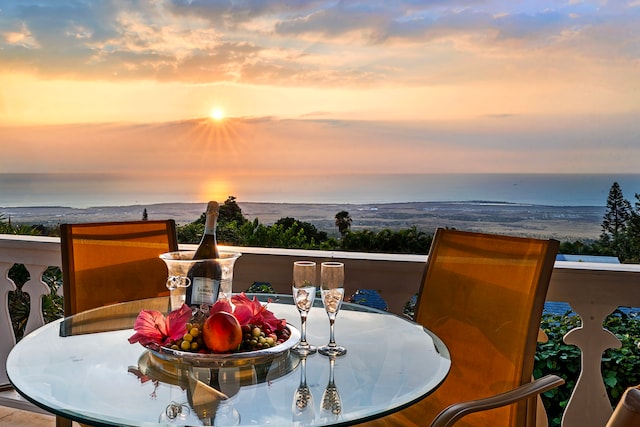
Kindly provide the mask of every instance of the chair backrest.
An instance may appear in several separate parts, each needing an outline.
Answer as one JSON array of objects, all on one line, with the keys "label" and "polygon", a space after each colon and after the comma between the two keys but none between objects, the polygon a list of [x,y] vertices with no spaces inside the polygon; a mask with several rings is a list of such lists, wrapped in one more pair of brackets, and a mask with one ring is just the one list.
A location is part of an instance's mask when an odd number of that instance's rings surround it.
[{"label": "chair backrest", "polygon": [[144,221],[66,224],[61,224],[61,246],[65,316],[115,303],[169,294],[166,287],[167,269],[165,264],[159,257],[160,253],[178,250],[175,220],[163,220],[161,221]]},{"label": "chair backrest", "polygon": [[[436,391],[418,404],[425,417],[430,421],[443,409],[453,403],[487,397],[510,390],[531,380],[538,334],[543,306],[559,243],[555,240],[546,240],[437,229],[429,254],[415,312],[415,320],[442,338],[450,351],[452,364],[448,377]],[[459,421],[459,426],[523,426],[535,419],[535,409],[523,402],[502,408],[472,414]]]}]

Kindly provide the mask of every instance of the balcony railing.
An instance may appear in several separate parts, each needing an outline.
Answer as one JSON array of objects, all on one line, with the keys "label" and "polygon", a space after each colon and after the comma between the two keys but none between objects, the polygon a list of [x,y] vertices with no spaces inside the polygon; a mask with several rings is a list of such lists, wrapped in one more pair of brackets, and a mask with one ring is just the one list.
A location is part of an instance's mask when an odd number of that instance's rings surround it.
[{"label": "balcony railing", "polygon": [[[601,373],[601,358],[604,350],[619,347],[620,342],[602,326],[605,318],[619,306],[640,307],[640,265],[620,265],[556,261],[546,301],[566,302],[582,318],[582,326],[569,332],[564,341],[580,348],[582,355],[581,372],[564,415],[562,426],[604,426],[612,411]],[[347,274],[346,293],[351,296],[358,289],[375,289],[388,302],[390,312],[401,313],[405,303],[418,291],[425,262],[425,256],[271,249],[242,247],[234,249],[243,253],[234,270],[234,290],[245,289],[255,282],[269,282],[278,293],[289,293],[292,261],[303,258],[319,261],[330,259],[345,261]],[[47,266],[60,266],[59,238],[0,235],[0,293],[3,297],[0,306],[0,385],[9,383],[4,369],[7,355],[15,343],[8,307],[8,292],[15,290],[15,284],[8,279],[8,270],[16,263],[25,264],[31,278],[21,289],[30,295],[31,309],[25,333],[29,333],[43,324],[42,296],[49,293],[49,287],[40,279]],[[22,408],[32,408],[15,394],[9,395],[0,395],[0,405]],[[186,249],[190,245],[181,245]]]}]

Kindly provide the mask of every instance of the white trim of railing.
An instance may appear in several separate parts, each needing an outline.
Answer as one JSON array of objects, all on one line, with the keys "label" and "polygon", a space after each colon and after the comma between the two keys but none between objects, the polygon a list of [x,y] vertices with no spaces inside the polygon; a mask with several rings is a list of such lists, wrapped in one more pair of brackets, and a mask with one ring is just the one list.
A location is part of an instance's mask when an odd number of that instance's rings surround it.
[{"label": "white trim of railing", "polygon": [[[582,319],[582,326],[568,333],[564,341],[579,347],[582,352],[582,369],[562,422],[563,427],[584,426],[603,427],[612,412],[605,390],[600,367],[603,350],[620,346],[619,340],[602,327],[604,318],[619,306],[640,307],[640,265],[556,261],[546,300],[567,302]],[[279,249],[268,248],[225,247],[242,253],[234,271],[234,289],[246,288],[254,281],[270,282],[277,292],[289,293],[292,261],[298,259],[314,259],[318,261],[329,259],[341,260],[348,263],[348,294],[360,288],[377,289],[389,304],[391,311],[401,312],[403,303],[418,291],[426,256]],[[47,266],[60,266],[59,238],[0,235],[0,293],[4,299],[0,303],[0,364],[0,385],[7,382],[4,364],[8,353],[15,344],[8,308],[8,293],[16,287],[6,276],[13,263],[24,263],[32,278],[22,287],[31,297],[32,309],[27,326],[27,333],[43,324],[40,302],[49,289],[39,278]],[[22,407],[27,403],[1,392],[0,405]],[[192,249],[194,245],[180,245],[184,249]]]}]

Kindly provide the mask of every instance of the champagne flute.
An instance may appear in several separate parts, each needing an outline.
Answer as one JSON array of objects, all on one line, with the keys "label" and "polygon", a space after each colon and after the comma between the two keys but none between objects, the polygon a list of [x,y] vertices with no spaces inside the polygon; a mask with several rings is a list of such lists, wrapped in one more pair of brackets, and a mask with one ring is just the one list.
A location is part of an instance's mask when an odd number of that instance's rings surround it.
[{"label": "champagne flute", "polygon": [[342,303],[344,295],[344,264],[337,262],[325,262],[321,264],[321,290],[322,300],[330,322],[330,340],[328,344],[318,348],[318,353],[328,356],[341,356],[347,352],[346,348],[335,343],[334,326],[336,317]]},{"label": "champagne flute", "polygon": [[316,291],[316,263],[311,261],[295,261],[293,268],[293,283],[292,290],[294,302],[300,314],[301,320],[301,335],[300,342],[291,349],[299,355],[308,355],[316,352],[316,347],[309,344],[306,340],[306,321],[309,311],[313,305]]}]

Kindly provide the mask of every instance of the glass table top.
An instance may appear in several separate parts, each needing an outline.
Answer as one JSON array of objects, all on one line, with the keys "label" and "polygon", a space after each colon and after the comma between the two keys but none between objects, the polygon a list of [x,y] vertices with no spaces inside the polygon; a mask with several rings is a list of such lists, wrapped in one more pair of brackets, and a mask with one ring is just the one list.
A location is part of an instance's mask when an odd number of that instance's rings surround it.
[{"label": "glass table top", "polygon": [[[336,358],[315,354],[302,358],[288,351],[265,363],[253,366],[209,368],[180,366],[157,358],[139,344],[130,345],[127,340],[134,332],[130,329],[78,334],[61,334],[75,317],[50,323],[26,336],[13,348],[7,360],[7,373],[14,387],[28,399],[51,412],[81,422],[98,425],[139,426],[172,425],[274,425],[291,426],[348,425],[392,413],[426,396],[441,383],[449,371],[450,361],[447,349],[439,339],[421,326],[395,315],[353,304],[344,303],[337,317],[335,329],[336,341],[347,348],[347,354]],[[307,341],[316,346],[327,344],[329,337],[329,321],[324,309],[316,306],[312,308],[307,321]],[[289,296],[278,295],[269,305],[269,309],[295,327],[300,329],[300,317]]]}]

